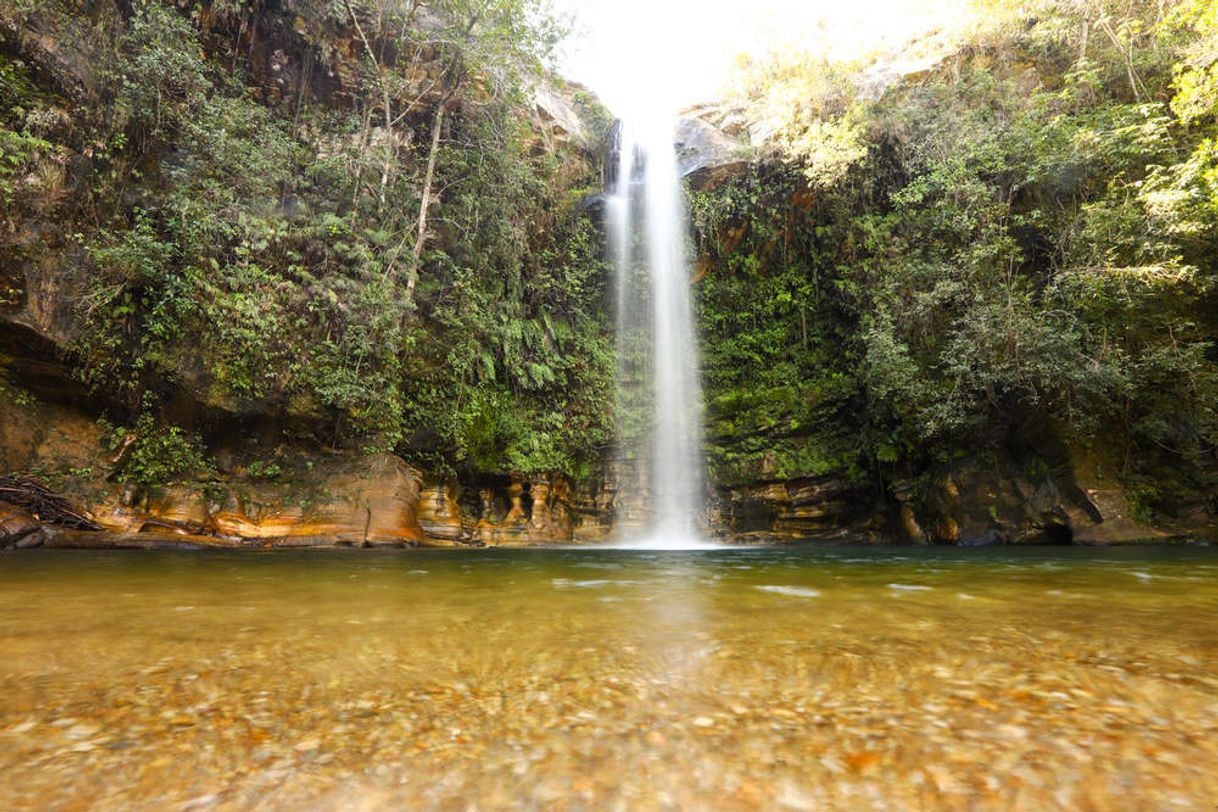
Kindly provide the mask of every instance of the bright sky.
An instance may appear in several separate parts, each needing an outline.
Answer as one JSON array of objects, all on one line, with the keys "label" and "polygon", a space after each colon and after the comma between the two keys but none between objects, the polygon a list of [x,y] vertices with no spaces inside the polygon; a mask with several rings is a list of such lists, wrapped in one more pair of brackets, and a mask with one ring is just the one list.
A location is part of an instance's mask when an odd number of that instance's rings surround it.
[{"label": "bright sky", "polygon": [[562,66],[565,76],[592,88],[616,114],[629,114],[658,106],[671,109],[713,99],[740,53],[763,54],[774,49],[825,50],[833,57],[847,59],[897,45],[921,33],[950,24],[963,13],[966,0],[553,0],[556,10],[575,14],[576,33],[568,44]]}]

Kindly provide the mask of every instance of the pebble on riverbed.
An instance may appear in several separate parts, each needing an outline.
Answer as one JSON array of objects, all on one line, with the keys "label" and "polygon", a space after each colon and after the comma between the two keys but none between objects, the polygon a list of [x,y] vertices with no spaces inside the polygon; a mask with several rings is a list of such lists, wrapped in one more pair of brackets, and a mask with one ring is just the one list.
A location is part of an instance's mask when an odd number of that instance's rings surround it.
[{"label": "pebble on riverbed", "polygon": [[[1068,577],[1070,598],[1026,606],[1019,591],[971,579],[967,604],[958,600],[959,585],[932,580],[900,601],[888,578],[849,590],[822,586],[816,599],[759,593],[753,580],[694,591],[674,580],[625,582],[599,589],[553,589],[549,581],[478,590],[466,573],[405,577],[361,571],[360,592],[345,577],[284,587],[249,573],[195,579],[174,589],[138,588],[114,573],[88,587],[33,582],[0,590],[0,775],[0,809],[280,809],[480,808],[1101,810],[1210,808],[1218,785],[1218,594],[1208,582],[1193,584],[1189,623],[1180,621],[1179,596],[1162,577],[1138,583],[1136,599]],[[623,600],[605,605],[595,595],[610,588]]]}]

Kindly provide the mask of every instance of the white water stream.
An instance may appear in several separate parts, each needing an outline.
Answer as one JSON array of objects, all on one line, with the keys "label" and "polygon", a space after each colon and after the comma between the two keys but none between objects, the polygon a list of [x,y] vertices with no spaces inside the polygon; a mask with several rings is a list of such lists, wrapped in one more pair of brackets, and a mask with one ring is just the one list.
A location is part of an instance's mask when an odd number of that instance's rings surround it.
[{"label": "white water stream", "polygon": [[705,500],[701,426],[702,414],[699,365],[690,298],[690,268],[687,254],[685,209],[674,142],[675,117],[653,116],[624,122],[618,131],[618,164],[610,202],[610,245],[616,268],[619,371],[619,433],[621,458],[630,462],[630,474],[621,478],[619,498],[619,541],[659,550],[706,546],[700,535]]}]

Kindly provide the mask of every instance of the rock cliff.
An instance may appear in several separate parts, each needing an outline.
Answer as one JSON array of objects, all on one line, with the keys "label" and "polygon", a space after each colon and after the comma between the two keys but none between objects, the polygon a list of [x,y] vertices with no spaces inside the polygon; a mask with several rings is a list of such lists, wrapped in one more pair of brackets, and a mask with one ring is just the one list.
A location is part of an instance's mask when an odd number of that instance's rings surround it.
[{"label": "rock cliff", "polygon": [[[595,236],[572,205],[599,171],[605,113],[588,91],[535,70],[531,23],[507,12],[460,21],[434,3],[394,12],[363,1],[337,5],[306,0],[253,4],[56,0],[42,4],[0,2],[0,192],[5,202],[0,248],[0,473],[17,473],[55,487],[117,540],[170,536],[191,544],[271,546],[540,543],[603,535],[595,476],[573,486],[570,476],[535,471],[574,465],[571,443],[519,474],[500,448],[472,462],[473,434],[507,410],[514,430],[553,402],[552,390],[597,424],[598,368],[588,370],[586,392],[571,392],[582,369],[566,360],[572,335],[586,344],[603,341],[597,277],[577,299],[550,278],[559,264],[591,274],[600,262]],[[89,539],[69,529],[31,536],[29,511],[6,507],[0,543],[81,544]],[[472,373],[448,375],[456,363],[473,364],[503,390],[493,407],[465,388]],[[460,313],[478,305],[492,310],[472,336]],[[405,430],[400,402],[407,387],[420,413]],[[415,395],[431,390],[443,406],[428,414]],[[260,174],[283,172],[283,181],[260,188]],[[491,182],[478,172],[495,175],[495,196],[470,185]],[[172,196],[195,181],[203,182],[175,203]],[[420,227],[429,241],[410,256]]]},{"label": "rock cliff", "polygon": [[[153,3],[192,48],[164,50],[160,30],[139,30],[140,6],[118,0],[61,0],[40,4],[0,2],[0,149],[15,148],[0,180],[0,473],[32,478],[64,497],[106,535],[63,526],[0,494],[0,546],[163,545],[247,547],[509,545],[602,542],[638,511],[618,498],[618,482],[638,475],[609,448],[612,352],[606,274],[592,220],[606,115],[582,88],[537,76],[497,94],[494,71],[471,71],[453,91],[456,63],[434,42],[410,51],[371,15],[321,13],[315,0],[255,4]],[[737,102],[686,110],[676,137],[680,165],[695,204],[698,292],[710,358],[732,368],[708,368],[712,487],[707,523],[716,538],[744,542],[898,542],[920,544],[1117,543],[1215,536],[1215,503],[1192,495],[1153,517],[1126,475],[1130,463],[1105,442],[1083,443],[1063,426],[1003,427],[980,446],[904,459],[912,443],[862,435],[858,414],[884,406],[860,394],[859,335],[873,326],[852,310],[871,280],[849,276],[869,249],[891,265],[902,259],[875,234],[907,169],[894,157],[906,132],[874,127],[872,178],[807,173],[781,152],[780,124]],[[970,60],[988,71],[993,55],[946,50],[915,59],[881,61],[857,77],[860,100],[917,94]],[[1020,97],[1034,93],[1050,80],[1022,57],[993,62]],[[778,346],[799,351],[799,363],[773,366],[764,391],[753,380]],[[954,279],[901,309],[957,296]],[[410,20],[421,43],[445,21],[426,15]],[[451,159],[443,184],[429,182],[437,154]],[[1009,201],[1034,206],[1035,190],[1011,188]],[[277,169],[281,174],[252,192],[244,186]],[[1031,239],[1027,253],[1038,261],[1049,248]],[[279,139],[286,145],[269,160],[260,148]],[[798,264],[797,285],[774,281]],[[523,125],[519,142],[505,135],[509,122]],[[164,198],[189,180],[185,201]],[[190,100],[172,121],[168,102]],[[428,218],[433,185],[440,217]],[[503,102],[509,113],[477,114]]]}]

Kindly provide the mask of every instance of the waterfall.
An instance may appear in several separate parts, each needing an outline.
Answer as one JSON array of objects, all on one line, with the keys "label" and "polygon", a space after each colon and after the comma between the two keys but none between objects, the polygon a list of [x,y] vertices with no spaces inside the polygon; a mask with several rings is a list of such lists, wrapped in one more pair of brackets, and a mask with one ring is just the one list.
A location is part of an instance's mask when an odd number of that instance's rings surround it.
[{"label": "waterfall", "polygon": [[674,142],[675,118],[659,116],[623,122],[615,129],[608,179],[611,196],[609,206],[610,247],[615,265],[617,309],[619,469],[618,534],[647,539],[637,546],[668,548],[698,546],[705,498],[701,429],[702,409],[698,359],[692,314],[684,203]]}]

